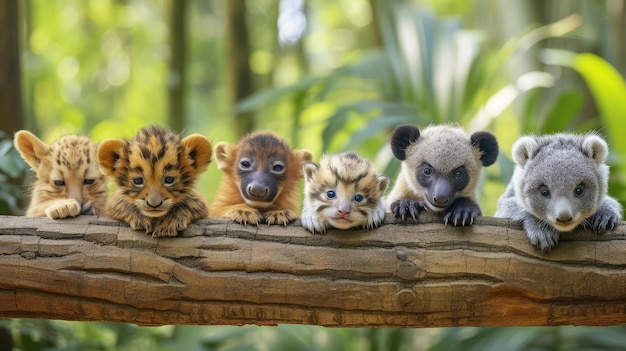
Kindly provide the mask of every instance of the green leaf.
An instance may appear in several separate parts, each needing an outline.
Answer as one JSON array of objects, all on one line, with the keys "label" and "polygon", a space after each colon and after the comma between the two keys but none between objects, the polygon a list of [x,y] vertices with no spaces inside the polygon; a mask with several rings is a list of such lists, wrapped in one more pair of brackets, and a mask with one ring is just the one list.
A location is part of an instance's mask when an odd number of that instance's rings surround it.
[{"label": "green leaf", "polygon": [[580,111],[583,105],[583,97],[579,93],[572,91],[565,92],[558,96],[557,100],[552,107],[547,116],[543,124],[542,133],[551,133],[560,132],[566,130],[569,123],[574,120],[574,119]]},{"label": "green leaf", "polygon": [[351,135],[349,142],[341,149],[344,151],[351,151],[366,140],[371,138],[378,133],[401,124],[408,123],[416,123],[416,114],[410,114],[408,115],[385,115],[366,122],[365,127]]}]

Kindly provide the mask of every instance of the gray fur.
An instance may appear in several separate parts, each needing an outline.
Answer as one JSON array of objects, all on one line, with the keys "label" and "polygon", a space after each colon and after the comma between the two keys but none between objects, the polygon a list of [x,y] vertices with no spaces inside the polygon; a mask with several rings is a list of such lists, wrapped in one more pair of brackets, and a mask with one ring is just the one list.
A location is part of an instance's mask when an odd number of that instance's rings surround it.
[{"label": "gray fur", "polygon": [[605,141],[595,134],[579,135],[562,133],[536,137],[527,136],[521,137],[513,146],[512,153],[516,166],[512,179],[504,193],[500,198],[495,216],[509,218],[521,222],[532,244],[544,252],[556,246],[561,232],[569,232],[579,227],[591,229],[600,233],[613,228],[621,218],[622,208],[619,202],[607,195],[609,173],[608,166],[604,163],[608,153],[608,147]]}]

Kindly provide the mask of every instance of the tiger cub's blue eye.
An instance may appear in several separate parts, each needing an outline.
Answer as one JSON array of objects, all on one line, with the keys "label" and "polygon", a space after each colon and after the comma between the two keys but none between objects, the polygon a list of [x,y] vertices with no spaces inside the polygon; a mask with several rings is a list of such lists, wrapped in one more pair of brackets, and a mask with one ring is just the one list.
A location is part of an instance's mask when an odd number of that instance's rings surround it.
[{"label": "tiger cub's blue eye", "polygon": [[141,177],[134,177],[132,180],[133,184],[137,186],[139,186],[143,185],[143,178]]},{"label": "tiger cub's blue eye", "polygon": [[171,176],[166,176],[164,179],[164,183],[169,185],[174,183],[175,179],[175,177]]}]

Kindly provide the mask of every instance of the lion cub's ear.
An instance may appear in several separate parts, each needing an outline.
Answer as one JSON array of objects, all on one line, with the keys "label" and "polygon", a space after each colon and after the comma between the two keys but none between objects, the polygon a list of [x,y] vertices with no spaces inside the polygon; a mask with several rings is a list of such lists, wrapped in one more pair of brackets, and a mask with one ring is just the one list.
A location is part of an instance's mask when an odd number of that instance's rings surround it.
[{"label": "lion cub's ear", "polygon": [[187,155],[194,165],[195,169],[198,173],[204,172],[208,167],[211,161],[212,153],[212,145],[210,141],[205,137],[199,134],[192,134],[182,139],[181,143],[185,146]]},{"label": "lion cub's ear", "polygon": [[15,134],[14,141],[14,145],[25,161],[35,170],[39,167],[43,158],[45,158],[48,152],[49,146],[33,134],[25,130],[20,130]]},{"label": "lion cub's ear", "polygon": [[98,161],[100,165],[100,169],[103,174],[108,175],[113,175],[119,166],[119,161],[121,157],[127,141],[120,139],[107,139],[99,144],[97,152]]}]

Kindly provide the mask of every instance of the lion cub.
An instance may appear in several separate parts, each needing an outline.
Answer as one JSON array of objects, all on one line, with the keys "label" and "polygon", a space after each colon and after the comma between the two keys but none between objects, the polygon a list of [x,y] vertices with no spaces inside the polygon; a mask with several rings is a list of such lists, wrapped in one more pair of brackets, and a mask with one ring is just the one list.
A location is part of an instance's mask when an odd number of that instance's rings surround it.
[{"label": "lion cub", "polygon": [[140,130],[133,140],[109,139],[101,143],[98,149],[98,158],[102,172],[116,181],[117,189],[107,207],[109,217],[126,222],[135,230],[144,229],[155,238],[177,236],[179,231],[185,230],[190,222],[209,216],[204,197],[194,189],[194,184],[200,174],[206,170],[211,160],[212,146],[209,140],[197,133],[181,139],[179,135],[167,129],[155,125]]},{"label": "lion cub", "polygon": [[314,233],[319,232],[324,233],[330,227],[342,229],[348,229],[360,226],[367,229],[378,227],[384,219],[385,213],[385,207],[383,195],[389,183],[389,177],[377,173],[375,167],[370,163],[353,152],[339,154],[325,155],[319,160],[319,165],[312,162],[304,163],[303,168],[305,181],[304,190],[304,199],[301,220],[303,227]]},{"label": "lion cub", "polygon": [[35,217],[48,217],[54,219],[58,219],[77,216],[81,214],[104,214],[107,193],[105,177],[99,170],[96,155],[97,145],[84,136],[66,136],[61,138],[49,145],[45,143],[28,131],[22,130],[15,133],[14,144],[24,160],[32,167],[36,174],[37,178],[33,185],[31,200],[25,215]]}]

